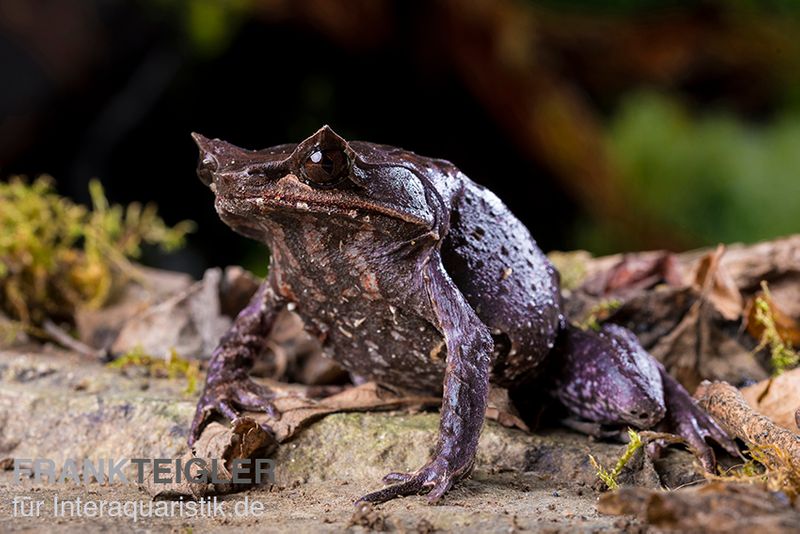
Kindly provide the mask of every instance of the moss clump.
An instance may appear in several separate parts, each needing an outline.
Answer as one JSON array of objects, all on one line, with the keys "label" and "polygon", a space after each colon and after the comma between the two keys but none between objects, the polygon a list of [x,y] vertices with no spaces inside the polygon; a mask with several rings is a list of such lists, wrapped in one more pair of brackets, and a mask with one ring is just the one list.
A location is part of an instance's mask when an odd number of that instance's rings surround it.
[{"label": "moss clump", "polygon": [[597,476],[606,486],[610,490],[614,490],[619,487],[617,480],[623,469],[633,456],[644,444],[639,433],[631,429],[628,429],[629,442],[625,451],[616,463],[613,469],[609,471],[604,467],[591,455],[589,455],[590,462],[595,469]]},{"label": "moss clump", "polygon": [[604,300],[592,307],[585,320],[576,325],[583,330],[592,329],[590,330],[599,331],[600,329],[601,322],[607,319],[611,314],[622,306],[622,301],[615,299],[607,299],[609,300]]},{"label": "moss clump", "polygon": [[768,445],[754,447],[744,452],[750,458],[742,464],[726,470],[720,469],[718,476],[706,474],[706,478],[728,482],[746,483],[763,485],[769,491],[782,491],[794,501],[800,494],[800,468],[787,452],[776,444]]},{"label": "moss clump", "polygon": [[772,297],[766,282],[761,282],[763,294],[757,297],[754,304],[755,308],[755,320],[763,329],[760,342],[755,351],[757,352],[765,348],[769,348],[771,362],[774,376],[782,374],[785,370],[795,367],[800,363],[800,356],[794,349],[789,341],[784,339],[778,329],[774,313],[771,307]]},{"label": "moss clump", "polygon": [[149,377],[176,379],[182,377],[186,379],[187,383],[185,394],[192,394],[196,391],[200,373],[199,362],[184,359],[173,348],[167,358],[159,358],[146,354],[141,347],[137,347],[107,365],[111,368],[122,369],[133,367],[144,369]]},{"label": "moss clump", "polygon": [[561,252],[563,251],[552,251],[547,254],[549,259],[559,273],[560,277],[561,288],[566,291],[570,291],[578,288],[586,278],[587,274],[587,264],[592,258],[591,254],[585,251]]},{"label": "moss clump", "polygon": [[43,176],[30,183],[21,177],[13,177],[7,182],[0,182],[0,310],[30,331],[47,319],[70,320],[77,308],[83,306],[97,308],[104,304],[117,286],[136,276],[136,271],[129,260],[140,256],[142,244],[157,245],[168,252],[183,245],[185,235],[192,230],[194,224],[187,220],[169,228],[158,215],[155,206],[133,203],[125,207],[109,204],[98,180],[90,183],[91,207],[79,205],[55,193],[52,178]]}]

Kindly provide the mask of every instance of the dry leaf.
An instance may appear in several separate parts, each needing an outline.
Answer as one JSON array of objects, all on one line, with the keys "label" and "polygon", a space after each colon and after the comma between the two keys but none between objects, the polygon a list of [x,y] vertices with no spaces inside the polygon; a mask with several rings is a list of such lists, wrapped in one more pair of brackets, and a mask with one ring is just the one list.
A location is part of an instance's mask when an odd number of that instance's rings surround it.
[{"label": "dry leaf", "polygon": [[169,354],[170,350],[175,349],[181,356],[197,358],[208,358],[231,323],[231,319],[220,314],[219,287],[223,272],[219,269],[208,269],[202,280],[193,284],[188,288],[173,295],[158,304],[149,307],[125,322],[112,346],[112,353],[121,354],[139,348],[146,354],[157,355]]},{"label": "dry leaf", "polygon": [[750,386],[746,387],[741,390],[742,395],[750,406],[758,412],[768,417],[778,425],[798,433],[798,422],[796,418],[798,408],[800,408],[800,368],[795,368],[776,377],[764,380]]},{"label": "dry leaf", "polygon": [[654,345],[648,349],[651,354],[664,364],[671,374],[677,378],[689,391],[693,391],[703,379],[723,380],[735,383],[740,383],[746,380],[758,380],[766,378],[767,374],[754,355],[719,326],[713,317],[709,317],[711,310],[701,301],[697,301],[674,329],[656,341]]},{"label": "dry leaf", "polygon": [[665,251],[624,254],[617,263],[607,270],[599,272],[592,276],[583,283],[582,289],[590,294],[601,296],[616,296],[628,294],[651,288],[662,283],[676,287],[683,286],[683,273],[675,255]]},{"label": "dry leaf", "polygon": [[713,252],[709,252],[698,261],[694,269],[692,278],[694,286],[714,307],[726,320],[736,320],[742,315],[743,305],[743,299],[733,279],[721,265],[721,259],[725,253],[724,245],[719,245]]},{"label": "dry leaf", "polygon": [[518,412],[510,398],[507,389],[492,385],[489,392],[488,404],[485,415],[487,419],[495,421],[508,428],[517,428],[525,431],[529,431],[528,427],[520,417]]},{"label": "dry leaf", "polygon": [[793,509],[788,498],[780,492],[770,492],[757,485],[714,482],[701,486],[666,492],[642,488],[625,488],[601,495],[598,501],[598,512],[611,515],[636,515],[650,527],[678,532],[723,532],[727,533],[742,532],[796,533],[800,524],[800,511]]}]

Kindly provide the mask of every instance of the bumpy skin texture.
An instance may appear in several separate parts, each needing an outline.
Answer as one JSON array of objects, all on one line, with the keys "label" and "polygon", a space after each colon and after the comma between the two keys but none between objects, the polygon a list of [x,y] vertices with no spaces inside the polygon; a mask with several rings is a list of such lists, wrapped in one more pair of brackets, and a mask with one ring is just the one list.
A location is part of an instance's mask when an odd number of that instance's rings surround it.
[{"label": "bumpy skin texture", "polygon": [[558,275],[525,228],[492,192],[473,182],[448,162],[425,158],[400,149],[363,142],[347,142],[326,126],[299,144],[252,151],[195,135],[201,154],[197,175],[216,193],[215,207],[223,221],[241,234],[268,244],[272,254],[269,277],[215,351],[191,431],[191,444],[214,411],[234,420],[241,409],[275,411],[269,401],[272,393],[247,377],[254,358],[261,353],[275,316],[284,306],[292,305],[310,331],[319,336],[327,354],[357,376],[383,383],[443,396],[439,439],[430,462],[414,473],[391,473],[384,481],[397,483],[361,498],[377,503],[402,495],[428,492],[432,502],[440,498],[452,485],[471,471],[483,422],[490,381],[511,388],[530,383],[541,374],[549,357],[554,374],[542,380],[574,414],[599,423],[650,426],[661,421],[686,437],[709,467],[714,457],[704,439],[711,436],[730,450],[736,449],[713,421],[696,407],[686,391],[641,348],[631,332],[607,325],[598,334],[567,327],[562,313]]}]

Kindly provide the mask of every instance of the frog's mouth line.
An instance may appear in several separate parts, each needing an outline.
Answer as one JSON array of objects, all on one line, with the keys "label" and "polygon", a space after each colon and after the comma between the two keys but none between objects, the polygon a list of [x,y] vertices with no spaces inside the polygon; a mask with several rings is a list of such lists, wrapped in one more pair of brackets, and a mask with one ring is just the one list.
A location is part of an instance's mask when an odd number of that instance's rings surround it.
[{"label": "frog's mouth line", "polygon": [[383,206],[379,204],[366,202],[356,198],[348,198],[346,203],[332,198],[322,201],[305,195],[295,194],[278,193],[236,197],[234,201],[242,201],[269,209],[273,208],[313,213],[330,213],[355,219],[360,215],[368,215],[373,214],[398,219],[413,225],[432,229],[432,223],[423,219],[404,212]]}]

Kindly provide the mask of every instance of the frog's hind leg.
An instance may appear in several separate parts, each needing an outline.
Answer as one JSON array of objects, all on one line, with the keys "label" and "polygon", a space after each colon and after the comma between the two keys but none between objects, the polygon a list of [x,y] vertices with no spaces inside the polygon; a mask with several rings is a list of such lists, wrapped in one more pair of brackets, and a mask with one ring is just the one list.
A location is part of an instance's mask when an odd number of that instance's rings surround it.
[{"label": "frog's hind leg", "polygon": [[570,326],[563,333],[553,355],[553,368],[552,394],[571,412],[582,419],[605,425],[618,425],[644,429],[657,425],[684,438],[707,469],[712,469],[715,463],[714,454],[706,440],[711,439],[733,454],[739,454],[735,444],[718,426],[711,417],[698,407],[683,386],[667,373],[663,366],[642,348],[634,334],[625,328],[607,323],[599,331],[578,329]]}]

